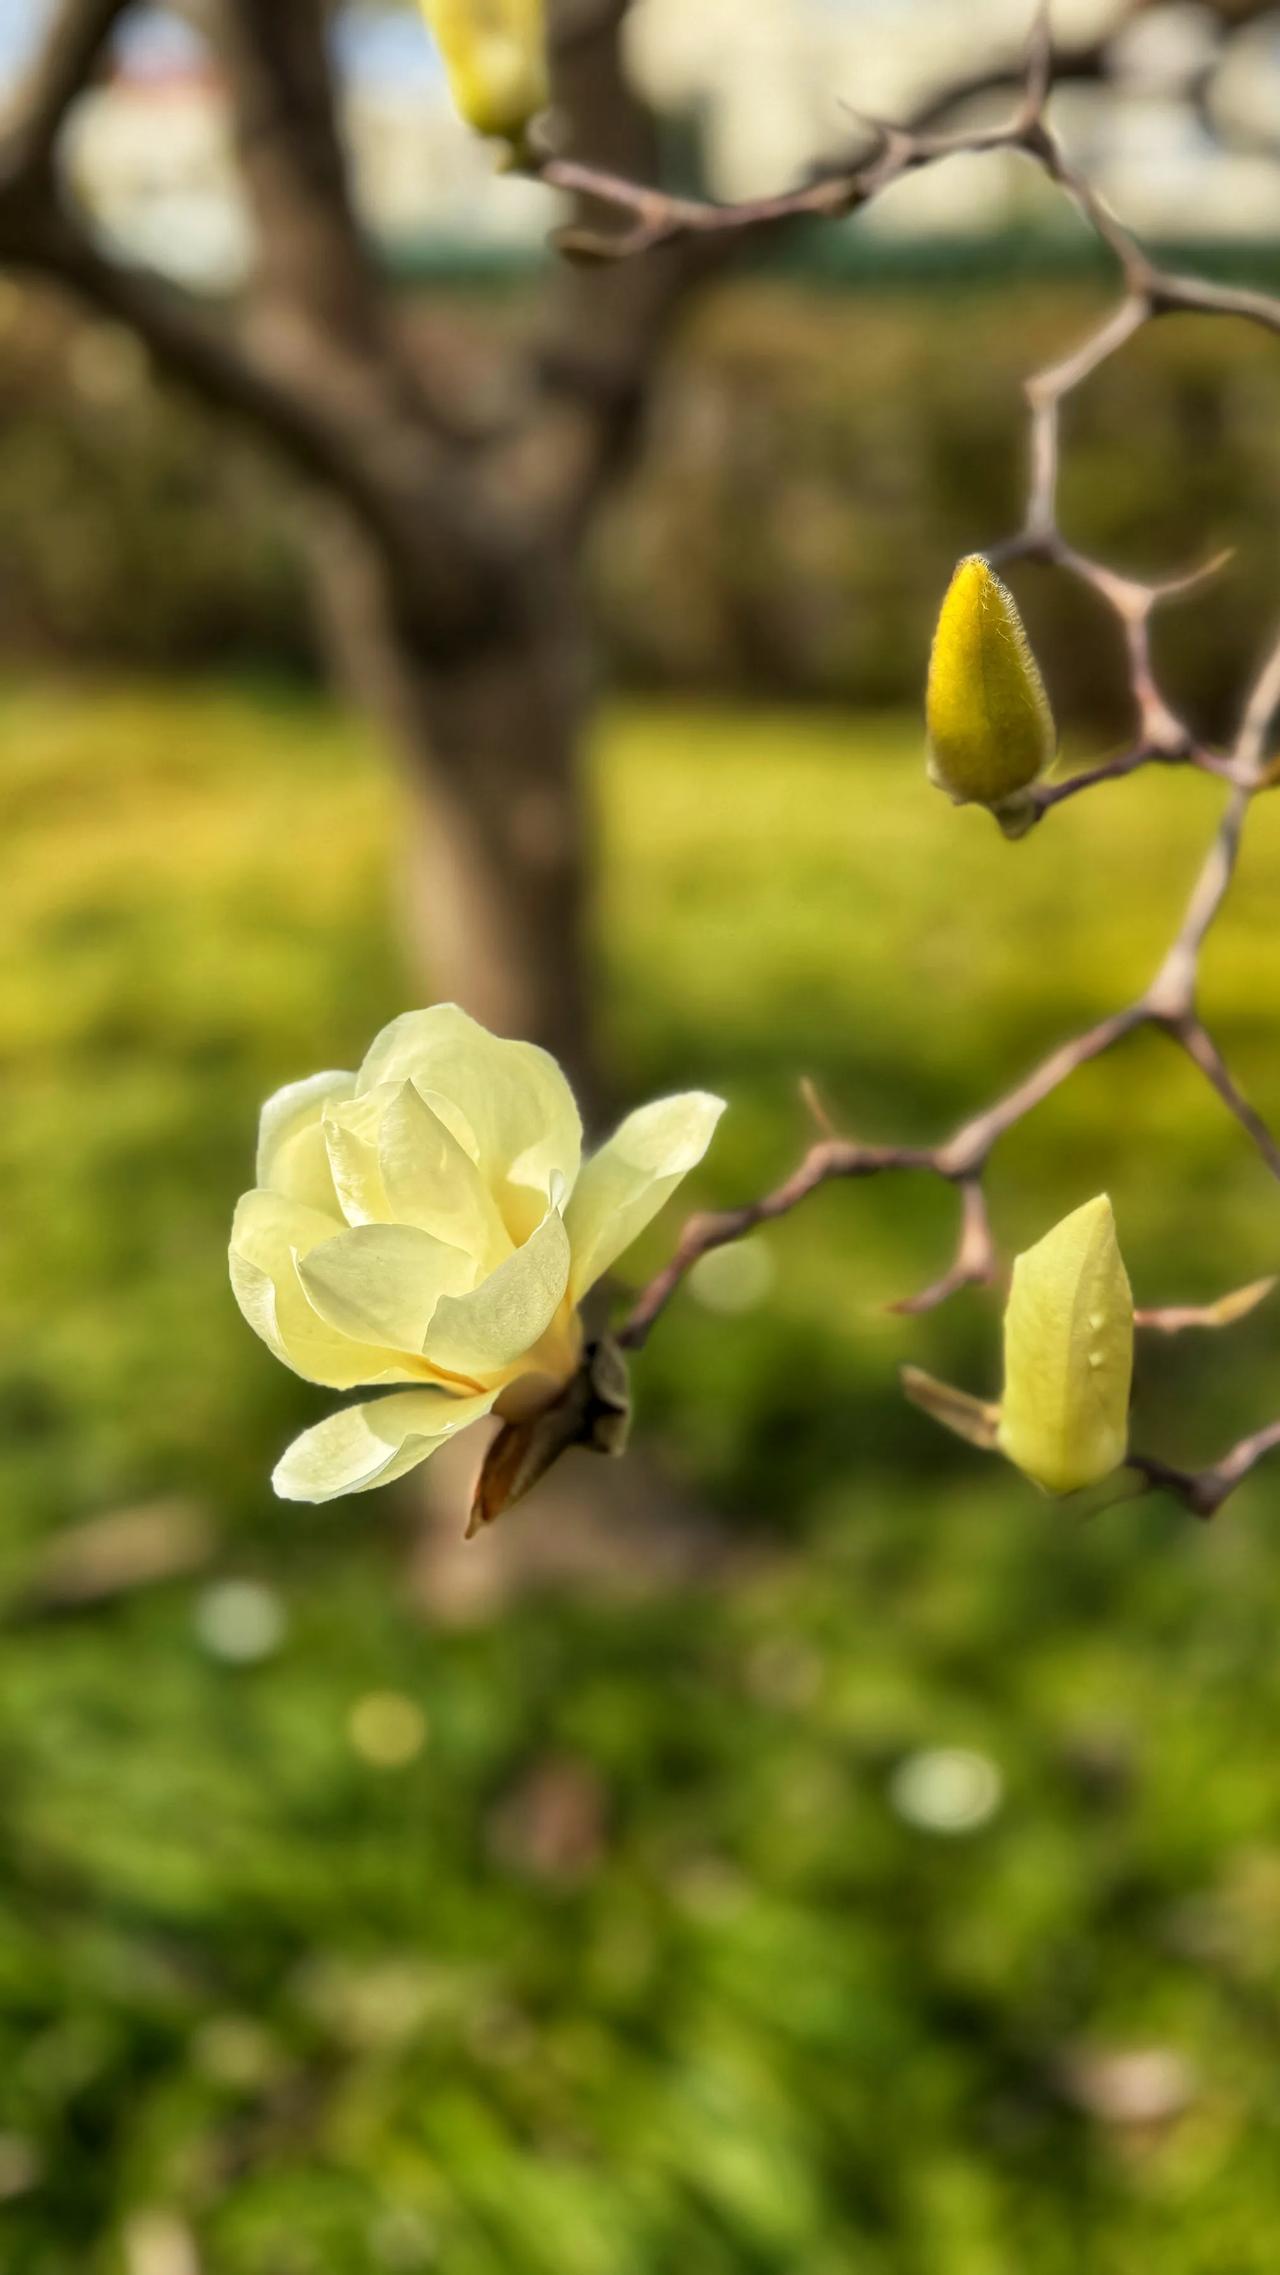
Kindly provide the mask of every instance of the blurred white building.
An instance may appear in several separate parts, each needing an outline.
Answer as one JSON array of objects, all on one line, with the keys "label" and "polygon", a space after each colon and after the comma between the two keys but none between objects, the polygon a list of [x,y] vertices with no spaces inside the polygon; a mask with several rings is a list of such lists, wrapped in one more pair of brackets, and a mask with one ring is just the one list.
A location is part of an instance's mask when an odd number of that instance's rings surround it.
[{"label": "blurred white building", "polygon": [[[847,144],[854,131],[845,105],[886,116],[903,115],[940,84],[1017,50],[1026,29],[1029,0],[637,0],[630,35],[630,63],[659,108],[697,124],[710,189],[725,198],[768,192]],[[209,57],[193,33],[161,6],[144,6],[127,19],[110,82],[80,105],[71,146],[75,183],[105,232],[134,255],[196,284],[226,288],[242,276],[251,250],[250,225],[237,191],[223,93]],[[535,247],[552,217],[552,201],[535,186],[496,176],[492,154],[453,119],[438,58],[410,0],[365,0],[342,17],[336,34],[345,92],[345,118],[361,205],[374,232],[395,251],[447,245],[470,257]],[[1056,114],[1091,176],[1137,229],[1156,236],[1273,236],[1280,207],[1280,169],[1267,158],[1228,155],[1215,146],[1176,92],[1212,36],[1206,12],[1190,0],[1132,27],[1123,37],[1126,97],[1120,106],[1085,89],[1063,89]],[[901,186],[855,226],[884,235],[975,235],[1043,211],[1051,199],[1029,167],[1000,157],[933,168]],[[1255,33],[1223,83],[1234,112],[1260,129],[1280,116],[1280,37],[1272,25]],[[0,0],[0,85],[15,86],[35,42],[47,0]],[[1060,38],[1097,37],[1116,21],[1119,0],[1057,0],[1054,23]]]}]

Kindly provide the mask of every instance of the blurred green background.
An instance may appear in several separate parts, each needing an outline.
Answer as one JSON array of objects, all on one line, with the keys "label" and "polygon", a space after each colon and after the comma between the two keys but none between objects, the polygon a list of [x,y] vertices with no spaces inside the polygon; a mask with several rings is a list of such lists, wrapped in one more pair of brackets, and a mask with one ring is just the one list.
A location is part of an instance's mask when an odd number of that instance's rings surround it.
[{"label": "blurred green background", "polygon": [[[0,444],[10,656],[0,694],[7,888],[0,905],[0,1442],[5,1520],[0,1536],[0,2262],[15,2275],[170,2274],[883,2275],[1272,2275],[1279,2222],[1280,1862],[1277,1487],[1262,1473],[1210,1530],[1156,1499],[1084,1519],[927,1428],[895,1390],[908,1357],[986,1392],[997,1379],[997,1313],[977,1296],[913,1325],[883,1307],[936,1271],[952,1236],[949,1196],[909,1181],[833,1190],[681,1295],[637,1371],[643,1452],[677,1513],[606,1536],[586,1456],[587,1540],[538,1543],[562,1514],[554,1494],[523,1506],[468,1567],[423,1525],[413,1489],[317,1511],[275,1505],[266,1480],[282,1443],[324,1405],[256,1345],[229,1299],[223,1245],[265,1092],[319,1065],[348,1063],[414,990],[386,913],[397,800],[370,734],[308,684],[309,640],[286,530],[249,454],[202,451],[127,354],[91,367],[74,331],[32,343],[32,377]],[[811,1075],[840,1124],[867,1136],[932,1137],[1147,977],[1175,921],[1219,803],[1212,784],[1157,774],[1067,807],[1019,847],[926,788],[916,704],[932,613],[951,559],[1011,521],[1020,446],[1014,380],[1036,351],[997,300],[946,321],[901,297],[858,313],[859,385],[841,360],[852,308],[792,294],[783,313],[763,285],[728,300],[692,343],[663,410],[676,444],[639,486],[595,577],[617,685],[594,756],[606,1041],[621,1091],[706,1082],[732,1104],[697,1191],[730,1202],[777,1175],[804,1141],[797,1077]],[[1236,543],[1239,562],[1171,623],[1170,662],[1200,716],[1218,718],[1260,627],[1274,526],[1274,368],[1216,327],[1161,333],[1084,407],[1070,481],[1078,533],[1144,565]],[[1150,1038],[1077,1080],[1001,1149],[992,1187],[1000,1235],[1015,1246],[1100,1187],[1112,1191],[1140,1301],[1206,1296],[1276,1264],[1275,1193],[1237,1131],[1167,1048]],[[1276,1409],[1277,1313],[1142,1353],[1137,1435],[1170,1455],[1199,1460]],[[1280,819],[1264,805],[1205,973],[1206,1010],[1258,1105],[1277,1116]],[[1045,581],[1027,586],[1055,692],[1081,752],[1120,732],[1110,651]],[[671,571],[694,541],[704,617],[685,613]],[[1079,321],[1047,301],[1024,316],[1041,340]]]}]

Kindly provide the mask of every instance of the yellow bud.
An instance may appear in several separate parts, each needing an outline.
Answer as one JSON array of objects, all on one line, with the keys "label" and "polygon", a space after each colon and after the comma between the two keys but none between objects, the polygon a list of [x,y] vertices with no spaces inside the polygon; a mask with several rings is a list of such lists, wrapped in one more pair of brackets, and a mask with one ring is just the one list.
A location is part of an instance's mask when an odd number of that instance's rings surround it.
[{"label": "yellow bud", "polygon": [[1031,1479],[1052,1495],[1064,1495],[1107,1478],[1126,1459],[1134,1335],[1133,1298],[1118,1244],[1110,1200],[1102,1195],[1070,1215],[1016,1262],[1005,1320],[1005,1385],[997,1441],[1000,1450]]},{"label": "yellow bud", "polygon": [[548,105],[549,97],[544,0],[420,0],[444,62],[455,106],[464,120],[481,134],[521,142],[532,119]]},{"label": "yellow bud", "polygon": [[1055,748],[1054,722],[1043,683],[1013,597],[981,556],[965,558],[956,569],[940,613],[931,656],[926,702],[930,778],[957,803],[979,803],[992,809],[1009,835],[1022,834],[1035,817],[1025,793],[1051,763]]}]

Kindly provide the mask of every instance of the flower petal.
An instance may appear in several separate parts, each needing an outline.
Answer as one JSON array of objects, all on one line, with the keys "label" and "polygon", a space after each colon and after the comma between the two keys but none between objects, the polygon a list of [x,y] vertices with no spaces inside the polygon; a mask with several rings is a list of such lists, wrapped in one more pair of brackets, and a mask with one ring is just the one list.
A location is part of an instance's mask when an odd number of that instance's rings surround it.
[{"label": "flower petal", "polygon": [[566,1293],[570,1262],[569,1239],[562,1219],[552,1211],[529,1240],[468,1294],[444,1295],[438,1303],[423,1345],[425,1356],[442,1369],[481,1381],[506,1372],[535,1348],[552,1323]]},{"label": "flower petal", "polygon": [[255,1183],[258,1187],[278,1191],[308,1206],[339,1214],[324,1143],[323,1118],[326,1105],[353,1096],[356,1078],[350,1073],[331,1071],[283,1087],[266,1102],[260,1116]]},{"label": "flower petal", "polygon": [[384,1187],[378,1153],[379,1129],[388,1093],[379,1092],[339,1102],[324,1113],[324,1136],[332,1179],[343,1217],[351,1226],[392,1221],[393,1215]]},{"label": "flower petal", "polygon": [[511,1253],[512,1244],[492,1196],[472,1159],[411,1081],[405,1081],[369,1095],[386,1098],[379,1130],[379,1165],[389,1213],[394,1221],[416,1226],[475,1258],[482,1272],[490,1271]]},{"label": "flower petal", "polygon": [[571,1290],[575,1304],[644,1229],[687,1173],[702,1160],[724,1108],[724,1101],[710,1094],[693,1092],[654,1102],[633,1112],[584,1168],[565,1212],[573,1251]]},{"label": "flower petal", "polygon": [[475,1284],[476,1268],[471,1258],[414,1227],[392,1224],[370,1224],[349,1229],[317,1246],[298,1263],[298,1276],[307,1297],[321,1319],[346,1336],[386,1345],[402,1354],[420,1354],[429,1324],[443,1294],[459,1294]]},{"label": "flower petal", "polygon": [[1123,1463],[1127,1451],[1134,1340],[1134,1306],[1109,1200],[1104,1194],[1071,1214],[1030,1250],[1016,1258],[1005,1319],[1005,1382],[997,1443],[1009,1459],[1051,1495],[1065,1495],[1103,1480]]},{"label": "flower petal", "polygon": [[378,1035],[356,1079],[360,1095],[381,1083],[411,1079],[469,1153],[494,1195],[513,1240],[524,1241],[540,1220],[560,1180],[564,1191],[572,1189],[581,1159],[581,1122],[570,1088],[554,1058],[532,1044],[496,1038],[456,1006],[447,1004],[401,1016]]},{"label": "flower petal", "polygon": [[228,1259],[233,1290],[245,1319],[279,1359],[304,1378],[338,1390],[374,1382],[412,1379],[421,1370],[405,1366],[399,1354],[376,1337],[352,1339],[316,1314],[300,1283],[297,1261],[334,1240],[334,1219],[276,1192],[257,1190],[243,1196],[236,1207]]},{"label": "flower petal", "polygon": [[293,1442],[275,1469],[272,1483],[279,1498],[317,1503],[372,1489],[407,1473],[456,1433],[491,1410],[492,1395],[456,1398],[441,1390],[426,1389],[404,1392],[351,1407],[333,1414]]}]

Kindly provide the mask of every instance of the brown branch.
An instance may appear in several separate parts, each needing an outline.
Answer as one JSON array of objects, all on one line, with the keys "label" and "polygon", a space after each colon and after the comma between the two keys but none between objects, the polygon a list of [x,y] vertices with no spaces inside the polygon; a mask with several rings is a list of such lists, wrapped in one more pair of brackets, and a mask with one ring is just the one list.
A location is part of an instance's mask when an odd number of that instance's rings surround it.
[{"label": "brown branch", "polygon": [[1242,1440],[1215,1464],[1198,1472],[1182,1470],[1156,1457],[1139,1454],[1130,1457],[1127,1466],[1145,1480],[1150,1488],[1163,1491],[1180,1500],[1192,1514],[1204,1519],[1212,1518],[1236,1489],[1265,1459],[1280,1450],[1280,1420]]},{"label": "brown branch", "polygon": [[[448,649],[488,613],[501,622],[501,593],[473,585],[461,569],[480,552],[469,527],[475,509],[443,468],[415,491],[397,489],[386,457],[386,435],[370,435],[368,448],[360,448],[350,420],[324,390],[314,391],[279,372],[245,336],[151,273],[102,254],[72,215],[45,206],[25,217],[13,238],[8,235],[0,205],[0,259],[65,287],[89,307],[127,326],[142,340],[163,370],[210,406],[241,419],[274,447],[297,472],[343,500],[402,571],[406,589],[415,594],[424,653]],[[449,569],[448,534],[460,534],[458,563]]]},{"label": "brown branch", "polygon": [[732,1210],[695,1216],[684,1227],[672,1257],[639,1296],[616,1337],[624,1347],[638,1350],[695,1262],[712,1249],[737,1240],[762,1223],[786,1216],[826,1183],[900,1171],[926,1172],[960,1189],[965,1206],[952,1266],[928,1290],[893,1307],[911,1314],[937,1307],[963,1288],[992,1283],[999,1270],[981,1182],[998,1142],[1082,1069],[1146,1027],[1164,1032],[1185,1049],[1280,1180],[1280,1148],[1265,1122],[1243,1097],[1219,1050],[1194,1009],[1199,952],[1223,903],[1234,869],[1250,793],[1236,789],[1191,895],[1184,919],[1154,980],[1139,998],[1056,1048],[1010,1091],[931,1148],[871,1145],[829,1135],[812,1145],[791,1175],[761,1199]]},{"label": "brown branch", "polygon": [[942,1175],[932,1154],[923,1149],[867,1146],[843,1139],[823,1139],[812,1145],[795,1170],[778,1187],[757,1200],[731,1210],[692,1217],[684,1227],[672,1257],[641,1294],[614,1339],[623,1349],[640,1350],[654,1325],[694,1264],[712,1250],[733,1243],[763,1224],[787,1216],[821,1186],[835,1179],[863,1179],[891,1170],[923,1170]]},{"label": "brown branch", "polygon": [[525,533],[472,476],[463,454],[450,446],[409,363],[399,356],[393,326],[350,209],[328,62],[324,0],[220,1],[212,19],[223,43],[246,174],[255,196],[263,246],[262,289],[248,327],[222,319],[151,272],[106,255],[70,204],[47,161],[63,115],[122,8],[96,0],[66,0],[8,140],[8,170],[0,165],[0,260],[52,281],[138,335],[161,369],[215,408],[247,421],[303,478],[342,502],[374,541],[425,662],[500,638],[517,612]]},{"label": "brown branch", "polygon": [[7,194],[49,174],[56,144],[70,108],[94,76],[116,24],[130,4],[130,0],[59,0],[32,70],[24,86],[19,89],[11,115],[0,134],[0,194]]},{"label": "brown branch", "polygon": [[[917,1313],[1000,1276],[983,1181],[993,1150],[1002,1138],[1081,1069],[1142,1029],[1156,1029],[1182,1048],[1280,1180],[1280,1143],[1243,1094],[1197,1008],[1200,956],[1233,881],[1251,802],[1280,777],[1280,760],[1269,760],[1267,747],[1280,707],[1280,639],[1256,676],[1233,747],[1223,754],[1201,745],[1156,681],[1151,624],[1158,606],[1191,590],[1222,562],[1187,577],[1149,583],[1121,575],[1073,548],[1058,526],[1061,404],[1130,342],[1146,324],[1173,310],[1240,317],[1280,333],[1280,300],[1162,272],[1067,159],[1046,120],[1046,35],[1041,27],[1028,48],[1020,110],[1006,127],[940,139],[888,128],[871,158],[780,199],[722,209],[606,181],[594,187],[630,217],[627,231],[593,248],[611,258],[690,234],[748,234],[806,214],[850,212],[904,172],[962,149],[1020,148],[1066,193],[1121,269],[1123,298],[1076,350],[1027,383],[1032,442],[1024,525],[996,554],[1045,560],[1095,591],[1122,630],[1137,731],[1131,745],[1114,757],[1036,792],[1037,819],[1076,795],[1109,784],[1154,763],[1193,765],[1229,781],[1231,795],[1168,952],[1144,994],[1054,1050],[1008,1093],[932,1148],[866,1145],[842,1139],[827,1126],[792,1175],[759,1202],[689,1220],[669,1261],[636,1300],[618,1339],[638,1349],[698,1258],[761,1224],[786,1215],[827,1182],[897,1171],[925,1172],[955,1185],[962,1195],[961,1225],[951,1264],[928,1289],[894,1308]],[[1135,1456],[1130,1466],[1149,1486],[1173,1493],[1198,1514],[1211,1515],[1266,1456],[1280,1448],[1280,1423],[1245,1440],[1209,1470],[1185,1473],[1153,1457]],[[1141,1313],[1139,1323],[1170,1334],[1194,1325],[1227,1325],[1268,1291],[1261,1283],[1215,1306]]]},{"label": "brown branch", "polygon": [[221,319],[156,275],[106,255],[71,204],[51,162],[65,113],[90,75],[127,0],[61,0],[38,63],[0,147],[0,260],[69,290],[91,308],[127,325],[145,344],[160,369],[212,406],[246,421],[303,477],[345,505],[373,540],[424,662],[446,660],[502,637],[519,614],[527,534],[499,496],[483,487],[410,359],[401,352],[392,316],[352,213],[333,101],[325,0],[214,0],[208,15],[226,63],[244,170],[260,223],[262,285],[248,327]]},{"label": "brown branch", "polygon": [[[552,12],[555,146],[533,161],[530,171],[574,197],[573,221],[559,243],[593,267],[567,263],[537,350],[534,377],[544,410],[535,440],[520,438],[500,457],[500,475],[542,506],[560,543],[573,545],[598,495],[628,462],[642,435],[648,378],[688,300],[719,276],[753,238],[804,220],[851,213],[868,192],[896,179],[903,132],[864,119],[855,181],[823,167],[787,198],[762,201],[745,227],[740,212],[644,186],[656,176],[658,152],[653,127],[628,82],[619,51],[628,0],[560,0]],[[904,131],[936,147],[999,147],[1001,133],[947,139],[940,131],[978,100],[1027,84],[1027,66],[998,61],[941,84],[916,111]],[[1065,43],[1051,54],[1055,81],[1099,81],[1111,75],[1109,42]],[[628,225],[611,237],[605,228],[612,214]],[[1041,44],[1038,70],[1048,61]]]},{"label": "brown branch", "polygon": [[1173,1337],[1193,1330],[1217,1330],[1234,1324],[1246,1317],[1272,1295],[1280,1281],[1274,1276],[1250,1284],[1208,1304],[1168,1306],[1135,1310],[1135,1327]]}]

